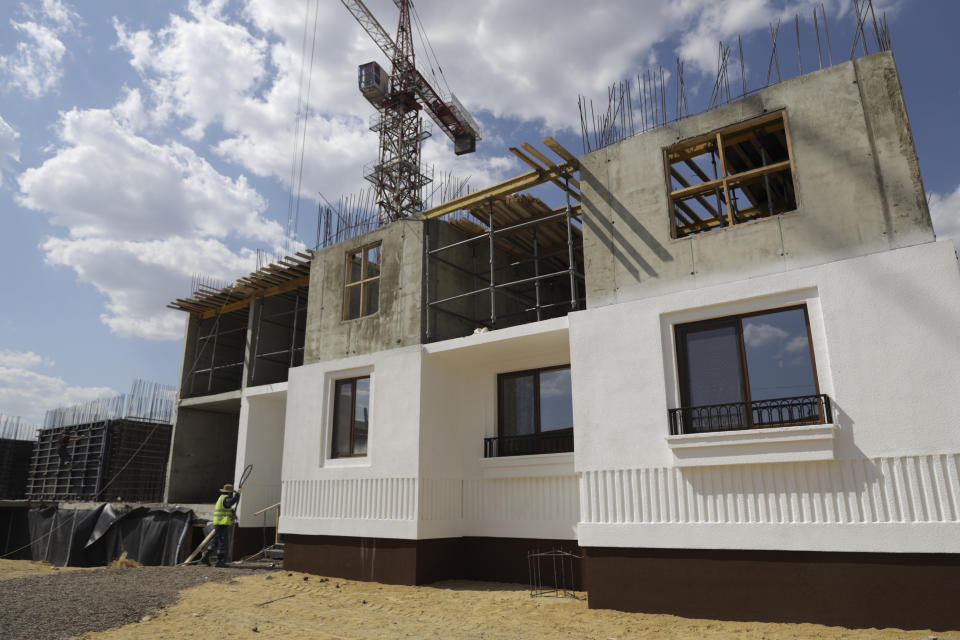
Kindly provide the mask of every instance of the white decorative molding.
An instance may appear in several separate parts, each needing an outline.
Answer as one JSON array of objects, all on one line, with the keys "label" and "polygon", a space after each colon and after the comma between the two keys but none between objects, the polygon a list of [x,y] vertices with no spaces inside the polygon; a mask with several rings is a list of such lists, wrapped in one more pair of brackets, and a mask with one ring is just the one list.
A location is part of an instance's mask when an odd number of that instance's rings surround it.
[{"label": "white decorative molding", "polygon": [[680,523],[791,524],[960,523],[960,453],[814,462],[723,466],[719,467],[663,468],[586,471],[580,475],[581,524],[647,524]]},{"label": "white decorative molding", "polygon": [[463,518],[468,521],[482,522],[491,521],[566,521],[572,526],[576,524],[579,510],[578,503],[577,480],[575,475],[564,476],[469,480],[463,481]]},{"label": "white decorative molding", "polygon": [[282,483],[282,515],[291,518],[348,519],[357,520],[415,520],[417,516],[417,478],[354,478],[350,479],[311,480],[287,480]]},{"label": "white decorative molding", "polygon": [[462,513],[462,501],[463,481],[459,479],[435,478],[421,478],[419,484],[419,519],[423,521],[443,521],[460,520]]},{"label": "white decorative molding", "polygon": [[507,456],[481,459],[480,464],[484,478],[504,478],[570,476],[574,476],[574,452],[569,452],[561,453],[514,456]]},{"label": "white decorative molding", "polygon": [[835,443],[838,427],[832,424],[811,425],[677,435],[667,436],[666,441],[674,455],[676,467],[795,462],[833,460]]}]

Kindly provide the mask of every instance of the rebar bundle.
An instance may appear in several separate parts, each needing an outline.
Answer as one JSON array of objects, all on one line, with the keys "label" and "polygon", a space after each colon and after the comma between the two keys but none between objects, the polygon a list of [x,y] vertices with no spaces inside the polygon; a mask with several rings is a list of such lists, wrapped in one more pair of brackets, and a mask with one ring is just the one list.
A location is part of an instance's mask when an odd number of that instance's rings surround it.
[{"label": "rebar bundle", "polygon": [[[632,78],[617,82],[608,88],[606,109],[597,111],[591,99],[578,95],[582,142],[584,153],[600,149],[637,134],[688,118],[692,115],[688,109],[683,60],[677,57],[675,73],[670,73],[661,66],[637,75],[635,85]],[[765,80],[762,86],[750,90],[748,86],[742,39],[737,38],[738,58],[735,62],[733,46],[719,41],[715,77],[703,113],[745,97],[791,77],[781,65],[781,20],[769,26],[771,45]],[[877,16],[872,0],[852,0],[856,22],[850,54],[851,60],[861,55],[891,50],[892,42],[885,12]],[[812,22],[819,69],[834,65],[826,11],[823,3],[814,8]],[[794,15],[794,31],[799,75],[803,74],[800,15]],[[735,64],[739,66],[740,91],[736,89],[736,78],[731,88],[731,67]],[[668,112],[668,93],[676,96],[673,112]],[[674,89],[666,88],[672,80]],[[824,61],[824,43],[827,57]]]},{"label": "rebar bundle", "polygon": [[94,423],[118,419],[128,419],[171,424],[174,410],[175,387],[141,380],[134,380],[130,393],[104,397],[74,405],[47,410],[44,422],[45,429]]},{"label": "rebar bundle", "polygon": [[25,421],[19,417],[0,414],[0,439],[17,440],[35,440],[37,436],[37,432],[42,426],[30,423]]}]

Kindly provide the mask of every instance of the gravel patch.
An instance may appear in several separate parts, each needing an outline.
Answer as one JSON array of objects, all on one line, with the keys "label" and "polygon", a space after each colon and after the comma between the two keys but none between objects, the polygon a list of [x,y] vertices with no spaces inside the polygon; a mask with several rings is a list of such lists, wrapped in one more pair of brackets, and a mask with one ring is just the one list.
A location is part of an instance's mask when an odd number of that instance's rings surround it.
[{"label": "gravel patch", "polygon": [[43,575],[0,581],[0,638],[7,640],[57,640],[91,632],[102,631],[141,620],[144,616],[176,602],[180,591],[210,581],[225,582],[237,577],[250,574],[251,570],[214,568],[201,566],[169,567],[148,567],[120,569],[110,568]]}]

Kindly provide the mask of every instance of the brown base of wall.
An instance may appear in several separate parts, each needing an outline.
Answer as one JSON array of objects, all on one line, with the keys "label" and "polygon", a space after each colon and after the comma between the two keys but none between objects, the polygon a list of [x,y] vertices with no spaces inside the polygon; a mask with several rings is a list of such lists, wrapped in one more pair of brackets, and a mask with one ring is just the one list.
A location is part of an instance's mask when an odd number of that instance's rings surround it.
[{"label": "brown base of wall", "polygon": [[238,527],[234,528],[232,548],[232,559],[236,561],[248,556],[255,554],[264,548],[265,544],[268,546],[274,542],[275,536],[275,527]]},{"label": "brown base of wall", "polygon": [[638,549],[585,547],[586,584],[590,607],[649,613],[667,613],[687,617],[745,621],[806,622],[864,628],[960,629],[960,555],[694,550]]},{"label": "brown base of wall", "polygon": [[[450,579],[465,579],[529,584],[527,554],[532,551],[544,551],[555,548],[582,555],[581,551],[574,541],[506,538],[485,538],[475,537],[420,540],[326,536],[284,535],[284,568],[327,576],[395,584],[415,585]],[[580,561],[574,561],[572,588],[581,589],[583,584]],[[544,575],[545,582],[550,576]]]}]

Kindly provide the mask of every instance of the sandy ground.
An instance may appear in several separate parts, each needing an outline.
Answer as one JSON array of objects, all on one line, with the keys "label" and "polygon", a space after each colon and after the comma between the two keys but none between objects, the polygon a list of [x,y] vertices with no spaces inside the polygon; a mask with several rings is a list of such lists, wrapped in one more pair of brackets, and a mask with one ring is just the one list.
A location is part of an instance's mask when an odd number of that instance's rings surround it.
[{"label": "sandy ground", "polygon": [[6,580],[41,575],[55,574],[61,572],[78,570],[78,568],[64,568],[56,567],[46,563],[26,560],[0,560],[0,580]]},{"label": "sandy ground", "polygon": [[180,601],[135,623],[108,631],[77,636],[86,640],[101,639],[285,638],[292,640],[378,638],[509,639],[624,638],[707,638],[716,640],[745,639],[860,639],[883,640],[897,638],[923,640],[932,634],[941,640],[960,640],[960,632],[934,633],[928,631],[854,630],[816,625],[726,622],[588,609],[582,593],[580,600],[533,598],[519,585],[455,581],[420,587],[404,587],[322,578],[302,573],[274,572],[241,576],[227,583],[209,583],[182,591]]}]

